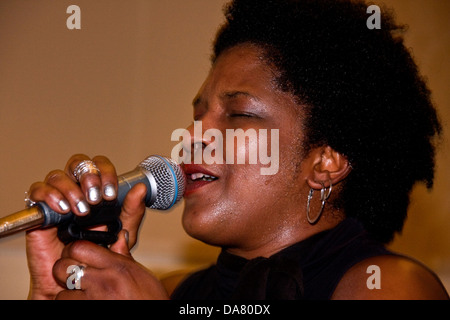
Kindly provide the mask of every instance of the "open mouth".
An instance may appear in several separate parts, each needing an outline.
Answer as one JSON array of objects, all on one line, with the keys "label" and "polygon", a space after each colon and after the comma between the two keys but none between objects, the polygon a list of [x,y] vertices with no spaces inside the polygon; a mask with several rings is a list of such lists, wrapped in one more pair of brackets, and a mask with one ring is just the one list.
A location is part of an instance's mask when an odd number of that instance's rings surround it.
[{"label": "open mouth", "polygon": [[217,180],[218,178],[214,176],[202,173],[193,173],[189,175],[187,175],[189,179],[193,181],[209,181],[209,182]]},{"label": "open mouth", "polygon": [[186,190],[185,191],[185,197],[197,190],[219,179],[219,178],[201,166],[193,164],[185,164],[183,168],[187,178]]}]

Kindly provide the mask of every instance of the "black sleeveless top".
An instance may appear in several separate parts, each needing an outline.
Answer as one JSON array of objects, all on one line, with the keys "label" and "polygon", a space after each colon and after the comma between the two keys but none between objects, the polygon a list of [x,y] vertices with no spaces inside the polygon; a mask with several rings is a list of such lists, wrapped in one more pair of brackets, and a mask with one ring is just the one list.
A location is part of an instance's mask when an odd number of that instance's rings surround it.
[{"label": "black sleeveless top", "polygon": [[360,223],[354,219],[348,218],[332,229],[324,231],[279,252],[268,258],[258,258],[249,260],[227,253],[224,249],[220,254],[216,264],[207,269],[194,273],[178,286],[172,295],[173,300],[208,300],[242,299],[292,300],[296,299],[311,300],[325,300],[330,299],[338,283],[347,270],[357,263],[370,257],[391,254],[382,244],[372,240]]}]

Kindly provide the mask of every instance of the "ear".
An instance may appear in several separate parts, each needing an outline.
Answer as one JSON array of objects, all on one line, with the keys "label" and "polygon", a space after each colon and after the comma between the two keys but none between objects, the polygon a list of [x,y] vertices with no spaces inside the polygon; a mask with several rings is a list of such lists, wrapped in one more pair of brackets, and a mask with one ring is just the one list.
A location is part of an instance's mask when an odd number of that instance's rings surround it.
[{"label": "ear", "polygon": [[346,178],[351,171],[351,167],[349,161],[345,156],[328,146],[324,146],[312,150],[310,154],[310,163],[309,174],[307,180],[307,182],[310,188],[318,190],[324,187],[329,187],[330,183],[334,186]]}]

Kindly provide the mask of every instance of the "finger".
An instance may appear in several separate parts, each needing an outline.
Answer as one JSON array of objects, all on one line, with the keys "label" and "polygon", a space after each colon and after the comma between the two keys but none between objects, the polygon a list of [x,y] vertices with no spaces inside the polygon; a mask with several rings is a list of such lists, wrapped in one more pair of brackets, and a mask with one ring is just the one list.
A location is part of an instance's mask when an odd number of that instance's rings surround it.
[{"label": "finger", "polygon": [[75,266],[84,267],[83,274],[83,278],[85,273],[86,265],[81,264],[78,260],[76,260],[69,258],[61,258],[54,263],[52,270],[53,276],[55,279],[62,287],[67,288],[67,279],[72,274],[68,272],[68,268],[71,266]]},{"label": "finger", "polygon": [[88,241],[75,241],[65,247],[62,253],[62,258],[67,258],[72,259],[78,261],[82,264],[99,269],[111,267],[111,262],[114,258],[117,262],[117,257],[124,258],[123,256],[111,251],[108,249],[100,246]]},{"label": "finger", "polygon": [[94,170],[83,172],[80,176],[76,177],[76,172],[80,165],[85,161],[90,161],[89,157],[83,154],[77,154],[70,158],[66,165],[65,172],[74,182],[78,182],[89,204],[98,204],[102,200],[101,185],[101,180],[99,171]]},{"label": "finger", "polygon": [[120,216],[122,223],[123,229],[127,230],[129,234],[129,248],[133,247],[137,241],[138,232],[140,225],[145,213],[145,205],[144,200],[147,192],[145,184],[137,184],[129,191],[125,198],[122,206],[122,210]]},{"label": "finger", "polygon": [[64,290],[60,292],[59,292],[56,297],[55,299],[58,300],[89,300],[89,299],[85,291],[83,290]]},{"label": "finger", "polygon": [[82,192],[76,184],[61,170],[54,170],[47,175],[44,182],[38,182],[33,184],[28,192],[30,199],[37,202],[38,201],[46,202],[52,209],[59,213],[68,213],[70,210],[77,215],[86,215],[89,211],[89,207]]},{"label": "finger", "polygon": [[59,260],[54,264],[52,272],[54,277],[61,286],[65,288],[69,288],[69,284],[72,285],[74,284],[74,277],[77,275],[73,272],[75,267],[82,268],[83,272],[81,278],[77,280],[80,287],[80,289],[75,289],[69,290],[68,295],[70,292],[81,291],[85,292],[91,289],[95,290],[99,286],[101,281],[104,281],[104,277],[102,275],[102,270],[97,269],[91,266],[86,266],[76,260],[64,258]]},{"label": "finger", "polygon": [[31,185],[28,193],[29,197],[32,201],[39,202],[44,202],[48,204],[53,211],[63,214],[70,212],[70,204],[64,195],[59,190],[52,186],[43,182],[36,182]]},{"label": "finger", "polygon": [[46,184],[56,189],[61,192],[64,197],[69,203],[69,205],[73,213],[82,216],[88,214],[89,210],[89,206],[87,202],[84,194],[78,185],[68,176],[63,171],[59,170],[54,170],[47,175],[45,179]]},{"label": "finger", "polygon": [[[109,270],[105,269],[97,269],[90,266],[88,266],[83,269],[83,276],[78,281],[80,289],[65,290],[59,293],[55,298],[59,300],[83,300],[88,299],[90,300],[98,298],[103,299],[108,299],[108,286],[115,278]],[[62,259],[55,263],[54,273],[54,277],[58,279],[58,282],[63,282],[65,288],[68,288],[68,283],[72,284],[74,274],[66,272],[69,270],[72,271],[74,266],[79,266],[81,265],[74,260],[68,259]]]},{"label": "finger", "polygon": [[101,183],[101,187],[103,198],[107,200],[111,200],[115,199],[117,195],[118,185],[117,174],[114,166],[109,159],[103,156],[97,156],[92,159],[100,171]]},{"label": "finger", "polygon": [[131,257],[130,249],[129,244],[129,234],[127,230],[124,229],[119,232],[118,236],[118,240],[112,245],[111,245],[109,249],[114,252],[118,253],[125,256]]}]

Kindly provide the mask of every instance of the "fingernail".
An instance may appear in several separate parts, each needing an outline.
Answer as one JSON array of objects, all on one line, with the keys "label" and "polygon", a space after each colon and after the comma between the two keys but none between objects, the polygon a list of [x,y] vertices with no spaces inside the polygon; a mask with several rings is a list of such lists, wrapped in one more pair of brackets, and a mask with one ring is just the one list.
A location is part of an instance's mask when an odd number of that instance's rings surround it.
[{"label": "fingernail", "polygon": [[96,202],[100,200],[101,199],[101,195],[100,191],[98,187],[93,187],[88,190],[88,197],[91,202]]},{"label": "fingernail", "polygon": [[88,212],[89,211],[89,207],[87,203],[83,200],[79,202],[78,201],[77,207],[80,213],[84,214]]},{"label": "fingernail", "polygon": [[128,231],[124,229],[125,233],[124,236],[126,243],[127,247],[129,247],[129,233]]},{"label": "fingernail", "polygon": [[62,211],[66,211],[69,210],[69,203],[65,200],[60,200],[58,203],[59,206]]},{"label": "fingernail", "polygon": [[116,195],[116,193],[114,185],[110,184],[107,184],[104,188],[104,194],[109,198],[114,198]]}]

